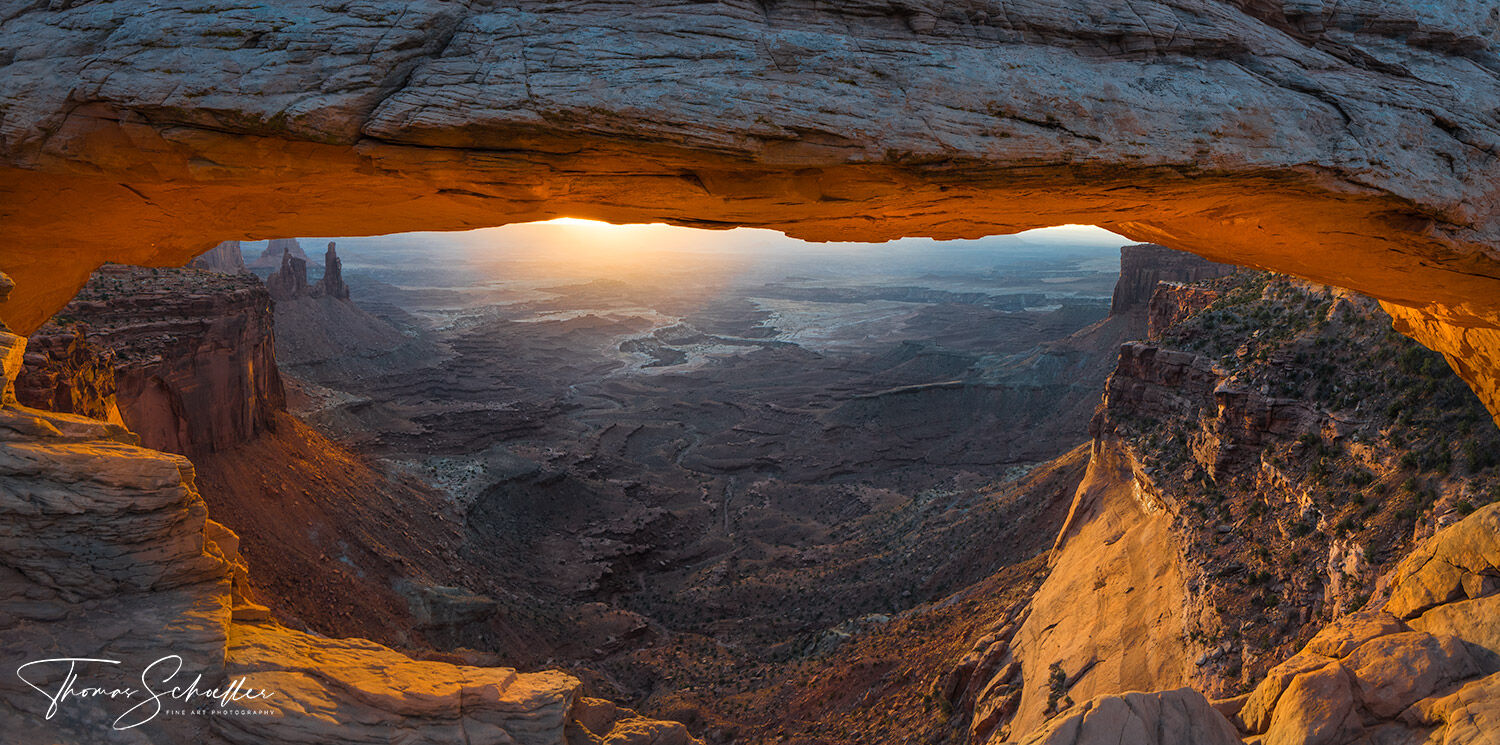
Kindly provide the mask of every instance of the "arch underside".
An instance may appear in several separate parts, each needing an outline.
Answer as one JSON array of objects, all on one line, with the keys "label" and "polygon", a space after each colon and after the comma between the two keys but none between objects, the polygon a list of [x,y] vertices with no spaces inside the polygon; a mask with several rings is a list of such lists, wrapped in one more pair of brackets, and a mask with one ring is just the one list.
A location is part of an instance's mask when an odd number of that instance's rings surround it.
[{"label": "arch underside", "polygon": [[561,216],[708,227],[763,226],[812,240],[880,240],[902,236],[973,237],[1065,223],[1088,223],[1218,260],[1277,270],[1357,290],[1387,301],[1401,328],[1445,353],[1492,409],[1500,412],[1500,224],[1497,213],[1500,78],[1491,40],[1495,21],[1457,0],[1407,9],[1346,2],[1314,12],[1208,0],[1057,5],[1040,1],[933,3],[571,3],[276,4],[249,12],[212,0],[169,0],[142,15],[131,2],[97,2],[66,9],[22,8],[0,28],[0,269],[18,282],[2,317],[24,334],[62,306],[100,262],[178,265],[221,240],[464,229]]}]

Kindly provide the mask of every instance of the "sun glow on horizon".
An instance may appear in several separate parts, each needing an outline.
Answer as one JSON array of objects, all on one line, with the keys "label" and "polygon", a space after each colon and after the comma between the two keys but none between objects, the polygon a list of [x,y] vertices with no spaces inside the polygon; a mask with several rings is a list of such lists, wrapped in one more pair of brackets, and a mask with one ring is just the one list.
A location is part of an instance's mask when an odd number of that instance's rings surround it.
[{"label": "sun glow on horizon", "polygon": [[537,221],[457,232],[420,232],[361,238],[337,238],[342,253],[347,245],[356,254],[361,246],[400,245],[417,241],[437,249],[454,251],[477,266],[510,268],[503,271],[530,271],[558,276],[676,277],[676,281],[710,281],[710,277],[753,264],[766,267],[767,262],[792,262],[807,269],[826,259],[837,264],[855,256],[869,260],[869,267],[899,272],[954,263],[969,265],[1005,255],[1088,255],[1099,261],[1117,261],[1119,247],[1133,241],[1094,225],[1068,224],[971,239],[938,240],[924,237],[906,237],[883,242],[853,241],[816,242],[800,240],[775,229],[742,227],[711,229],[656,223],[617,224],[588,218],[564,216]]},{"label": "sun glow on horizon", "polygon": [[[764,242],[790,244],[821,248],[931,245],[960,247],[964,244],[970,244],[977,248],[998,246],[982,246],[977,244],[1016,241],[1027,244],[1051,244],[1062,243],[1119,246],[1129,239],[1094,225],[1073,223],[1032,229],[1010,234],[995,234],[979,238],[959,239],[937,239],[925,237],[905,237],[884,241],[806,241],[771,228],[738,227],[726,229],[707,229],[660,223],[616,223],[579,217],[557,217],[550,219],[477,230],[472,233],[514,231],[529,228],[557,228],[567,232],[589,231],[590,237],[617,241],[623,246],[631,246],[646,238],[660,238],[663,245],[691,243],[701,247],[745,247],[748,242]],[[719,246],[709,246],[704,244],[723,244]]]}]

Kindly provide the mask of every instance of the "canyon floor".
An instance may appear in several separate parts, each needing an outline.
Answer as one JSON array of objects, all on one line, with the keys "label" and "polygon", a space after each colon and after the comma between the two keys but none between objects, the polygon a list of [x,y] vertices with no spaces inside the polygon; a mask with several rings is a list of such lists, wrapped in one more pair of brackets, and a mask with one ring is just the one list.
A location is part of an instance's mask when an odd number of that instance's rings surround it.
[{"label": "canyon floor", "polygon": [[1110,301],[1119,273],[1116,246],[892,254],[886,271],[874,272],[849,253],[738,259],[683,252],[633,273],[453,249],[447,261],[391,242],[347,243],[345,276],[361,309],[358,317],[311,298],[277,304],[278,353],[293,412],[398,477],[424,482],[440,496],[464,536],[437,536],[461,555],[452,582],[495,605],[495,614],[429,631],[428,638],[496,654],[512,665],[564,668],[581,676],[596,694],[685,722],[711,740],[729,741],[775,724],[791,684],[811,674],[844,644],[1012,566],[1029,580],[1064,515],[1086,458],[1087,422],[1120,342],[1144,331],[1144,307],[1111,318]]}]

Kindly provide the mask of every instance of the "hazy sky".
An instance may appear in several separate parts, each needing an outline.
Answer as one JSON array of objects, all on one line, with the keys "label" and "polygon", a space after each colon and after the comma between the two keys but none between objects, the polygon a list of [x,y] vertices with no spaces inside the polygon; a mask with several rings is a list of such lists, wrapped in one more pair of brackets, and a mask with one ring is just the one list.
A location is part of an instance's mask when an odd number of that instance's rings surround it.
[{"label": "hazy sky", "polygon": [[594,250],[632,251],[661,249],[707,251],[758,249],[809,250],[854,250],[876,248],[883,250],[968,249],[1001,249],[1028,246],[1062,246],[1114,249],[1131,241],[1098,227],[1083,225],[1068,225],[1032,230],[1017,234],[968,240],[937,241],[927,238],[907,238],[881,243],[834,242],[809,243],[769,229],[739,228],[728,230],[709,230],[659,224],[618,225],[572,218],[560,218],[549,221],[517,224],[462,232],[424,232],[362,238],[333,238],[355,244],[377,246],[383,243],[409,244],[413,241],[483,249],[492,248],[547,245]]},{"label": "hazy sky", "polygon": [[[423,232],[371,237],[301,238],[304,249],[316,260],[326,240],[336,240],[347,268],[389,266],[419,252],[489,272],[498,262],[519,263],[544,272],[605,275],[681,271],[693,267],[759,266],[820,274],[820,261],[831,272],[836,267],[879,273],[906,274],[925,271],[969,270],[1031,259],[1084,259],[1088,264],[1118,262],[1118,248],[1132,241],[1094,226],[1066,225],[980,239],[940,241],[927,238],[907,238],[881,243],[805,242],[768,229],[711,230],[656,224],[615,225],[571,218],[459,232]],[[257,255],[263,243],[245,244],[246,256]]]}]

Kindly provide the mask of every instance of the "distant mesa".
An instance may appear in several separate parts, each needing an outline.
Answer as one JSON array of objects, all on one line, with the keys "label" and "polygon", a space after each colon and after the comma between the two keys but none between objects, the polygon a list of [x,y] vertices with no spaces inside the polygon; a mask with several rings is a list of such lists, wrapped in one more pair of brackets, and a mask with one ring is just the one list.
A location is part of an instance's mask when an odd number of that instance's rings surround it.
[{"label": "distant mesa", "polygon": [[268,268],[275,269],[281,265],[283,255],[288,252],[295,258],[307,261],[308,257],[296,238],[283,238],[279,239],[271,239],[262,254],[250,263],[251,268]]},{"label": "distant mesa", "polygon": [[199,256],[189,263],[190,267],[230,274],[235,274],[247,271],[240,242],[236,240],[221,242],[213,248]]},{"label": "distant mesa", "polygon": [[1155,244],[1135,244],[1122,247],[1120,277],[1112,297],[1111,314],[1120,314],[1133,309],[1146,308],[1159,282],[1192,283],[1227,275],[1235,271],[1235,267],[1206,260],[1196,255]]}]

